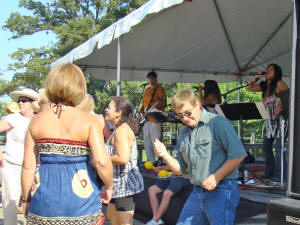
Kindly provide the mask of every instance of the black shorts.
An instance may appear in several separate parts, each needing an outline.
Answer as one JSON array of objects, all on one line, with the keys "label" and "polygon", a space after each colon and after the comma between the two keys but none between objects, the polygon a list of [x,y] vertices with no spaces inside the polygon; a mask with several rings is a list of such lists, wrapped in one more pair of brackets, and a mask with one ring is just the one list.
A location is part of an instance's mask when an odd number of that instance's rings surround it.
[{"label": "black shorts", "polygon": [[135,208],[135,197],[133,196],[128,196],[119,198],[113,199],[111,199],[110,203],[115,204],[117,212],[118,211],[133,211]]}]

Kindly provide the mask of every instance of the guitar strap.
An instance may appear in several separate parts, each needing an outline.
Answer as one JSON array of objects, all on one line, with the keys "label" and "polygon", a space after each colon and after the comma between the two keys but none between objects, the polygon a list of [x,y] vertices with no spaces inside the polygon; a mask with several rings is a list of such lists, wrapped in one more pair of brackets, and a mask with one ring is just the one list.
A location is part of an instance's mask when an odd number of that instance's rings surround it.
[{"label": "guitar strap", "polygon": [[151,105],[153,101],[155,95],[158,88],[158,87],[155,89],[154,90],[151,97],[150,101],[147,107],[146,106],[147,110],[145,112],[149,110],[149,108]]},{"label": "guitar strap", "polygon": [[151,97],[150,102],[147,107],[150,107],[153,101],[153,99],[155,95],[158,88],[156,88],[153,92],[152,96]]}]

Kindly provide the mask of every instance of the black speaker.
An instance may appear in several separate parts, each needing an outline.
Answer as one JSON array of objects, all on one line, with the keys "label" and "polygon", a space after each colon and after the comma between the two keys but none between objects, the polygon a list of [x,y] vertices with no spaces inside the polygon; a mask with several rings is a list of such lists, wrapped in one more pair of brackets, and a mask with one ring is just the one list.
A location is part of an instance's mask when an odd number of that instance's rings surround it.
[{"label": "black speaker", "polygon": [[300,146],[300,140],[299,136],[300,130],[300,93],[299,89],[300,85],[300,22],[299,18],[300,12],[300,8],[299,1],[294,1],[295,25],[293,30],[296,40],[294,43],[292,53],[293,53],[292,72],[291,80],[290,85],[290,101],[289,124],[289,151],[288,186],[288,190],[287,195],[290,196],[300,198]]},{"label": "black speaker", "polygon": [[267,205],[267,224],[270,225],[283,225],[300,224],[300,200],[298,200],[287,198],[280,198],[282,199],[271,200]]}]

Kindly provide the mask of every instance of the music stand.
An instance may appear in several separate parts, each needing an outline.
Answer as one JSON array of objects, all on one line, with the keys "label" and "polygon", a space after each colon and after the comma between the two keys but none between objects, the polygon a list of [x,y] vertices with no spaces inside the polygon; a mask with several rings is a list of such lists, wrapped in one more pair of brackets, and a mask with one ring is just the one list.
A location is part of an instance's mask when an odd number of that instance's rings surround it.
[{"label": "music stand", "polygon": [[[241,122],[241,137],[240,137],[243,144],[244,144],[243,135],[243,125],[242,120],[263,119],[268,119],[269,115],[265,107],[262,102],[252,102],[248,103],[243,103],[223,104],[219,104],[215,106],[215,108],[218,114],[230,120],[240,120]],[[242,182],[244,185],[245,181],[244,172],[245,168],[244,161],[241,166],[242,174]],[[250,172],[253,176],[255,175]]]},{"label": "music stand", "polygon": [[167,117],[164,112],[161,111],[156,109],[151,109],[153,110],[150,110],[146,113],[148,114],[154,119],[160,122],[161,123],[165,122],[167,121]]},{"label": "music stand", "polygon": [[262,119],[268,119],[269,117],[268,113],[265,107],[262,102],[256,102],[250,103],[252,102],[248,103],[243,103],[223,104],[217,104],[215,107],[218,114],[225,117],[230,120],[237,120],[244,119],[242,120]]}]

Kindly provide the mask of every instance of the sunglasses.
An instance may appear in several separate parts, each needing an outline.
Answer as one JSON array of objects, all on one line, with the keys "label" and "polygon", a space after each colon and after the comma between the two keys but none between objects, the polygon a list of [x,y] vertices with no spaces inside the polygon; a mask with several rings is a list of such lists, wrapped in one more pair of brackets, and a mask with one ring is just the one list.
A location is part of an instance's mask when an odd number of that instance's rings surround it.
[{"label": "sunglasses", "polygon": [[177,115],[177,118],[182,119],[184,117],[189,117],[193,114],[192,113],[191,111],[187,111],[183,113],[177,113],[176,117]]},{"label": "sunglasses", "polygon": [[22,103],[30,102],[34,101],[31,99],[19,99],[18,102],[19,103],[23,102]]}]

